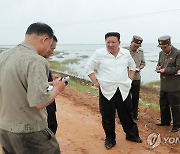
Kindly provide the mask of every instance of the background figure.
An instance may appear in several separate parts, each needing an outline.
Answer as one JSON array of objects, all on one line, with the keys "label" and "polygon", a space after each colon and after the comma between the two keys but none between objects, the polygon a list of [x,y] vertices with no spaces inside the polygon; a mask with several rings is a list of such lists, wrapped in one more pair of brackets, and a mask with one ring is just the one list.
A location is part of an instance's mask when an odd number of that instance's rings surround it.
[{"label": "background figure", "polygon": [[[56,134],[58,123],[57,125],[56,112],[56,104],[55,99],[51,104],[46,107],[48,115],[47,119],[48,123],[48,128],[55,134]],[[49,72],[48,80],[49,82],[53,81],[52,74],[50,70]]]},{"label": "background figure", "polygon": [[163,36],[158,39],[159,46],[162,50],[159,54],[159,58],[158,63],[156,69],[157,72],[160,73],[161,86],[160,89],[160,106],[161,122],[156,123],[159,126],[169,126],[171,122],[171,113],[172,111],[173,126],[171,130],[171,132],[176,132],[180,130],[180,78],[176,75],[175,75],[180,68],[180,50],[177,49],[171,45],[171,40],[170,36]]},{"label": "background figure", "polygon": [[[48,115],[47,119],[48,121],[48,128],[55,134],[56,134],[58,123],[57,125],[56,112],[56,104],[55,99],[51,104],[46,107]],[[58,41],[55,35],[53,37],[53,41],[48,53],[44,57],[48,59],[53,53],[53,52],[55,49]],[[52,74],[50,70],[49,71],[48,81],[50,82],[53,81]]]},{"label": "background figure", "polygon": [[[110,149],[116,145],[115,122],[115,114],[117,109],[118,115],[122,125],[123,129],[126,134],[126,139],[130,141],[141,143],[142,141],[139,136],[138,129],[132,118],[130,110],[131,101],[130,97],[129,92],[131,85],[132,80],[134,76],[135,68],[135,64],[128,50],[119,47],[120,43],[120,34],[116,32],[110,32],[105,35],[106,48],[98,49],[95,53],[90,59],[87,63],[86,67],[87,73],[94,85],[99,88],[99,103],[100,111],[102,118],[102,124],[106,137],[105,141],[105,145],[106,149]],[[98,70],[96,75],[94,70]]]},{"label": "background figure", "polygon": [[12,154],[35,153],[42,154],[59,154],[60,150],[59,145],[53,133],[48,129],[47,118],[46,106],[52,103],[55,98],[60,92],[64,90],[66,84],[62,81],[56,80],[51,83],[53,87],[52,91],[48,91],[49,84],[48,82],[49,66],[47,61],[44,57],[50,49],[53,39],[53,31],[51,27],[46,24],[42,23],[33,23],[27,29],[24,42],[13,48],[8,51],[3,51],[0,55],[0,124],[0,142],[2,146],[3,153],[7,154],[11,153]]},{"label": "background figure", "polygon": [[134,35],[132,39],[130,47],[125,48],[129,50],[131,55],[135,62],[136,66],[136,71],[131,85],[130,94],[132,99],[133,111],[133,119],[136,120],[138,119],[138,111],[139,95],[140,91],[141,77],[140,73],[141,69],[143,69],[145,65],[145,60],[143,50],[138,47],[141,47],[141,42],[142,44],[143,40],[141,37]]}]

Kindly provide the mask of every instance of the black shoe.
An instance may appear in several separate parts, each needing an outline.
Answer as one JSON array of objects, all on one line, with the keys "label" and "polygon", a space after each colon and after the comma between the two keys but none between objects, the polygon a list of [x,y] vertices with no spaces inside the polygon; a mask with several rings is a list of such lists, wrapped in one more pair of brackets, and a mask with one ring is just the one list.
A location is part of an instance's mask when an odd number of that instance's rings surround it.
[{"label": "black shoe", "polygon": [[126,140],[138,143],[142,143],[143,142],[141,138],[140,137],[134,138],[126,137]]},{"label": "black shoe", "polygon": [[111,139],[105,139],[105,144],[104,144],[107,150],[108,150],[115,146],[116,145],[116,141]]},{"label": "black shoe", "polygon": [[159,122],[155,124],[158,126],[170,126],[170,123],[163,123]]},{"label": "black shoe", "polygon": [[180,128],[176,127],[171,127],[173,128],[169,131],[174,132],[178,132],[180,129]]}]

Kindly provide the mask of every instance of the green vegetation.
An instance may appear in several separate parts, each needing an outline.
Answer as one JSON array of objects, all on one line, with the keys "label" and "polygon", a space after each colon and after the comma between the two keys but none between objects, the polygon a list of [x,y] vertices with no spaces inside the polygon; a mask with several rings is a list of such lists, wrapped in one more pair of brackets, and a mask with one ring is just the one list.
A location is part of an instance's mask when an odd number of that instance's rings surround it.
[{"label": "green vegetation", "polygon": [[50,68],[54,70],[62,71],[66,71],[70,69],[65,65],[61,65],[61,63],[56,61],[49,61]]},{"label": "green vegetation", "polygon": [[160,86],[160,81],[156,81],[152,82],[149,82],[148,85],[156,86]]},{"label": "green vegetation", "polygon": [[[98,89],[96,89],[90,85],[89,84],[85,85],[83,85],[80,83],[76,82],[72,80],[70,80],[69,85],[79,90],[80,91],[81,91],[87,94],[91,94],[97,96],[98,96]],[[158,109],[159,111],[160,107],[159,104],[152,103],[148,103],[144,102],[140,99],[139,101],[139,105],[144,107],[149,108]]]},{"label": "green vegetation", "polygon": [[72,80],[70,80],[69,85],[79,90],[80,91],[81,91],[87,94],[91,94],[97,96],[98,96],[98,89],[93,88],[91,85],[87,84],[88,85],[83,85],[79,83]]},{"label": "green vegetation", "polygon": [[68,67],[68,66],[60,62],[54,61],[49,61],[50,69],[59,71],[63,72],[67,72],[68,74],[77,75],[77,72],[76,72]]},{"label": "green vegetation", "polygon": [[68,59],[61,62],[61,64],[69,64],[78,63],[79,59],[75,58],[73,59]]},{"label": "green vegetation", "polygon": [[143,106],[147,108],[151,108],[158,109],[159,111],[160,107],[159,104],[151,103],[147,103],[143,102],[140,98],[139,103],[140,104],[138,105]]},{"label": "green vegetation", "polygon": [[[87,85],[83,85],[80,83],[76,82],[72,80],[70,80],[69,85],[79,90],[80,91],[81,91],[87,94],[91,94],[97,96],[98,96],[98,89],[96,89],[90,85],[89,84]],[[148,103],[144,102],[140,99],[139,101],[139,105],[144,107],[149,108],[158,109],[159,111],[160,107],[159,104],[152,103]]]}]

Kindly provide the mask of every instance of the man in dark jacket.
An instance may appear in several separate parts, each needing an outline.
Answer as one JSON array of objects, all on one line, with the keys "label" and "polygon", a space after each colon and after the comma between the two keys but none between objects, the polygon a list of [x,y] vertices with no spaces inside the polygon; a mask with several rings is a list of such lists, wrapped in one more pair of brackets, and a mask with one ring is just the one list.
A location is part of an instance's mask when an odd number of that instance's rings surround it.
[{"label": "man in dark jacket", "polygon": [[[48,115],[47,119],[48,121],[48,128],[55,134],[56,134],[58,123],[57,125],[56,112],[56,103],[54,99],[53,103],[52,103],[48,106],[46,107]],[[49,72],[48,82],[49,80],[49,82],[53,81],[52,75],[50,70]]]},{"label": "man in dark jacket", "polygon": [[163,36],[158,39],[159,46],[162,50],[159,55],[159,58],[158,63],[156,69],[157,73],[160,73],[161,84],[160,91],[160,104],[161,122],[157,122],[157,126],[169,126],[171,121],[171,113],[172,111],[173,126],[171,130],[171,132],[176,132],[180,130],[180,79],[176,74],[177,72],[180,68],[180,50],[177,49],[171,45],[171,37],[169,36]]},{"label": "man in dark jacket", "polygon": [[[55,134],[56,134],[57,128],[56,112],[56,103],[54,99],[53,103],[52,103],[48,106],[46,107],[48,115],[47,119],[48,121],[48,128]],[[55,35],[53,37],[53,41],[48,53],[46,53],[48,54],[43,57],[48,58],[53,54],[53,52],[56,47],[56,45],[58,41]],[[53,80],[52,75],[50,70],[49,73],[48,82],[54,81]]]}]

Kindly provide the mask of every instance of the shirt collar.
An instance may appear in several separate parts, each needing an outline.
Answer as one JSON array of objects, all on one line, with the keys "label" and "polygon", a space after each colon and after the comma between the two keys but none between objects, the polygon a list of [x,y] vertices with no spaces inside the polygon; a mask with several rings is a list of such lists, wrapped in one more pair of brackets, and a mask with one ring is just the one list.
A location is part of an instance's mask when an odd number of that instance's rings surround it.
[{"label": "shirt collar", "polygon": [[19,45],[26,47],[24,48],[28,48],[28,49],[33,51],[38,54],[38,53],[32,45],[31,45],[25,41],[21,42],[18,46],[21,46]]},{"label": "shirt collar", "polygon": [[166,57],[167,56],[170,55],[172,51],[170,51],[170,52],[166,54],[165,52]]},{"label": "shirt collar", "polygon": [[[121,49],[119,45],[119,51],[117,55],[117,56],[121,54],[124,54],[124,51],[122,47]],[[112,54],[107,50],[107,49],[106,47],[105,51],[106,49],[106,55]]]},{"label": "shirt collar", "polygon": [[132,51],[129,45],[129,48],[130,52],[135,53],[139,53],[139,47],[136,51]]}]

